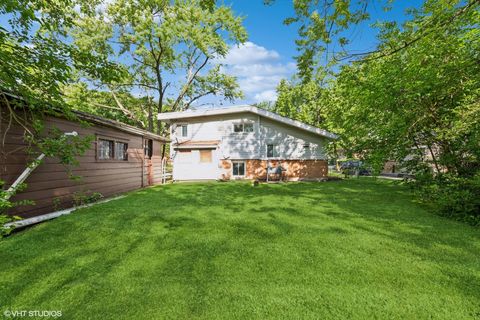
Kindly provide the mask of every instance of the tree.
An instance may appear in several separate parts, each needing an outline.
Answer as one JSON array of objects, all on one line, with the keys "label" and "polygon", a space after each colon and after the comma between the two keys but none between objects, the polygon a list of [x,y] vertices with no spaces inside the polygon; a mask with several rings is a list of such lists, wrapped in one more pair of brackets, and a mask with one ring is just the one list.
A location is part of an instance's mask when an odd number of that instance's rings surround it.
[{"label": "tree", "polygon": [[[390,47],[379,46],[376,50],[354,53],[349,51],[349,45],[352,37],[351,28],[370,19],[372,10],[379,10],[390,11],[395,2],[391,0],[359,0],[355,1],[347,0],[294,0],[293,4],[296,16],[285,19],[284,24],[298,26],[298,33],[299,37],[296,41],[297,47],[300,54],[296,57],[299,74],[303,81],[308,81],[317,77],[333,66],[345,61],[353,61],[371,54],[381,53],[377,56],[390,55],[402,50],[424,37],[439,30],[444,30],[459,17],[478,6],[479,0],[462,1],[458,0],[425,0],[423,4],[424,13],[429,15],[424,15],[421,23],[416,24],[417,30],[414,37]],[[377,25],[381,27],[396,27],[396,21],[386,21]],[[412,8],[408,12],[415,17],[422,13]],[[276,0],[263,0],[267,4],[273,4]]]},{"label": "tree", "polygon": [[[122,65],[124,71],[122,81],[104,81],[100,78],[90,78],[100,90],[107,91],[113,96],[117,107],[127,114],[131,111],[129,105],[121,102],[119,92],[131,92],[135,90],[146,96],[147,127],[151,130],[154,125],[154,114],[166,111],[175,111],[188,109],[195,102],[208,95],[220,95],[230,100],[242,96],[235,78],[223,73],[220,65],[214,63],[215,59],[227,55],[229,43],[238,44],[246,41],[246,32],[242,25],[242,19],[235,16],[230,8],[223,5],[217,6],[215,1],[207,0],[184,0],[180,1],[152,0],[145,1],[127,0],[117,0],[108,4],[104,11],[83,15],[74,31],[75,42],[79,47],[96,52],[98,55]],[[162,133],[161,122],[156,122],[156,133]],[[155,106],[149,103],[155,99]]]},{"label": "tree", "polygon": [[271,110],[283,116],[298,120],[314,126],[325,127],[327,125],[326,121],[325,108],[323,104],[326,100],[325,96],[329,92],[322,88],[321,84],[315,81],[310,81],[304,84],[300,83],[289,82],[283,79],[277,87],[278,98]]},{"label": "tree", "polygon": [[[329,43],[334,40],[340,41],[338,30],[347,30],[350,23],[358,23],[357,18],[352,18],[352,3],[342,0],[326,3],[319,1],[300,0],[295,2],[298,17],[294,20],[300,23],[300,43],[301,54],[298,60],[301,83],[294,86],[283,83],[279,86],[279,97],[275,109],[293,116],[308,118],[300,115],[307,89],[312,81],[318,82],[316,104],[320,106],[325,119],[325,126],[341,136],[339,144],[348,154],[353,154],[368,161],[378,173],[387,160],[395,160],[415,176],[415,185],[419,195],[430,203],[438,204],[439,211],[476,223],[480,223],[480,49],[480,33],[478,26],[480,19],[480,1],[425,1],[420,9],[410,11],[413,18],[401,25],[394,22],[377,23],[380,32],[378,38],[379,44],[375,50],[355,55],[344,52],[339,55],[331,56],[327,67],[338,64],[326,72],[326,68],[312,61],[323,55]],[[319,114],[318,109],[310,108],[311,118]],[[357,10],[356,15],[360,20],[364,18]],[[323,18],[319,18],[318,12],[323,12]],[[331,33],[325,30],[337,30]]]},{"label": "tree", "polygon": [[[43,118],[47,115],[63,115],[67,117],[74,118],[70,107],[64,102],[61,88],[73,79],[72,68],[80,69],[85,74],[102,74],[103,70],[109,70],[112,66],[106,61],[71,44],[68,40],[68,29],[73,26],[78,10],[88,12],[92,8],[81,0],[48,2],[35,0],[23,1],[12,0],[0,2],[0,13],[3,19],[0,28],[0,159],[2,164],[8,153],[4,147],[8,131],[15,126],[23,129],[25,141],[29,143],[33,159],[40,154],[57,158],[65,165],[75,164],[75,156],[84,152],[89,145],[89,137],[82,138],[78,137],[67,138],[58,130],[43,127]],[[16,204],[10,201],[10,197],[25,185],[21,185],[9,190],[3,190],[5,183],[0,178],[0,226],[9,219],[3,216],[6,210]],[[2,165],[0,174],[4,174],[6,168]],[[35,159],[28,166],[37,164]]]}]

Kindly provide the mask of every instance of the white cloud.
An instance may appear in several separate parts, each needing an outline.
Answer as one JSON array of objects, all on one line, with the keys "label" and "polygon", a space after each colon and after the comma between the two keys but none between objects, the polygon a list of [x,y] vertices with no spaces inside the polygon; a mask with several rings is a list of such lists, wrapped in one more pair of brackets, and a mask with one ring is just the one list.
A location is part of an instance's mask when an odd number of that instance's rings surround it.
[{"label": "white cloud", "polygon": [[293,62],[286,63],[282,62],[279,54],[274,50],[269,50],[252,42],[248,42],[240,46],[233,46],[225,58],[216,59],[216,62],[224,65],[223,71],[237,77],[239,85],[246,95],[246,102],[272,101],[276,100],[276,94],[275,90],[280,81],[285,78],[289,78],[296,70],[296,66]]},{"label": "white cloud", "polygon": [[247,42],[239,46],[233,46],[225,57],[217,59],[220,63],[231,65],[248,65],[254,63],[276,60],[280,58],[280,55],[274,50],[268,50],[251,42]]},{"label": "white cloud", "polygon": [[275,101],[277,98],[277,94],[275,90],[268,90],[255,94],[254,98],[256,102],[269,101]]}]

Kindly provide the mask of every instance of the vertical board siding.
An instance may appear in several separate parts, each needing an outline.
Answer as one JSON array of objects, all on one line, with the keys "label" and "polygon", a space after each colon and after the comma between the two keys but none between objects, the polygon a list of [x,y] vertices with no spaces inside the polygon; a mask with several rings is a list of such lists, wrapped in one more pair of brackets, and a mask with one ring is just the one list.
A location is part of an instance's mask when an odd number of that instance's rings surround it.
[{"label": "vertical board siding", "polygon": [[[101,193],[104,197],[108,197],[145,186],[144,173],[142,169],[144,158],[143,137],[113,128],[97,124],[80,123],[58,118],[48,117],[45,121],[45,128],[56,128],[64,132],[76,131],[82,137],[91,136],[93,140],[89,149],[82,155],[76,158],[80,164],[69,168],[73,176],[79,176],[80,180],[72,180],[67,173],[66,167],[55,158],[47,158],[26,180],[27,188],[13,197],[12,201],[30,200],[35,202],[35,205],[19,206],[10,210],[8,214],[30,217],[73,206],[73,195],[77,193],[90,194],[94,192]],[[33,158],[26,153],[27,145],[23,137],[23,129],[18,126],[12,126],[7,132],[0,160],[0,179],[5,181],[7,188],[25,170],[26,166]],[[128,143],[128,161],[110,160],[103,161],[96,158],[96,141],[98,137],[117,139]],[[154,140],[154,146],[152,160],[153,184],[161,183],[161,156],[162,142]],[[3,121],[0,128],[2,138],[8,124]]]}]

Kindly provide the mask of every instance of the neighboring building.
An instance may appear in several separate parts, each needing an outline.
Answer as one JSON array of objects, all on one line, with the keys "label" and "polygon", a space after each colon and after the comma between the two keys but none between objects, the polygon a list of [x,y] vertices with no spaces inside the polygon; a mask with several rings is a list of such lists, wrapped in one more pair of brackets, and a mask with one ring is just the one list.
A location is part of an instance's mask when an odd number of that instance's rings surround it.
[{"label": "neighboring building", "polygon": [[328,175],[327,157],[325,148],[328,142],[337,138],[334,134],[298,121],[283,117],[277,114],[251,106],[238,106],[227,108],[167,113],[162,113],[157,116],[159,120],[170,123],[172,144],[170,150],[173,163],[173,180],[230,179],[266,179],[267,167],[276,167],[280,165],[284,170],[284,177],[290,180],[317,180]]},{"label": "neighboring building", "polygon": [[[83,155],[78,157],[79,165],[70,168],[73,175],[82,177],[78,180],[72,180],[68,175],[65,167],[57,159],[47,158],[33,172],[26,180],[27,188],[12,198],[13,201],[30,200],[35,201],[34,205],[16,207],[7,213],[28,217],[44,214],[58,209],[71,207],[75,196],[87,195],[97,192],[106,197],[147,186],[161,183],[162,167],[161,155],[163,146],[168,140],[161,136],[125,124],[84,113],[77,112],[77,117],[88,125],[55,117],[46,117],[45,122],[46,128],[57,128],[65,132],[76,131],[79,136],[94,136],[94,141],[90,149]],[[5,144],[1,146],[0,159],[0,180],[5,180],[7,189],[24,170],[31,159],[26,151],[28,146],[24,139],[23,129],[18,126],[12,126],[6,131],[8,119],[2,117],[0,125],[0,136],[4,137],[6,130]]]}]

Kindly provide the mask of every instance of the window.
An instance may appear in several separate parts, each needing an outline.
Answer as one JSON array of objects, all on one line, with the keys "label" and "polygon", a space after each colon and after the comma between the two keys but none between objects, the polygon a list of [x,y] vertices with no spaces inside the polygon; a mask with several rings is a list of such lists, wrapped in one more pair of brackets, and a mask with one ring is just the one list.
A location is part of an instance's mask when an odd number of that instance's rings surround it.
[{"label": "window", "polygon": [[276,146],[272,144],[268,144],[267,147],[267,158],[271,158],[277,156],[277,153],[275,149]]},{"label": "window", "polygon": [[212,161],[212,150],[200,150],[200,163],[211,163]]},{"label": "window", "polygon": [[146,139],[144,142],[144,152],[145,156],[151,159],[153,154],[153,140],[151,139]]},{"label": "window", "polygon": [[238,124],[234,124],[234,132],[237,133],[243,133],[243,132],[247,133],[252,132],[254,131],[254,127],[253,123],[240,123]]},{"label": "window", "polygon": [[187,137],[188,135],[188,126],[186,125],[182,125],[180,126],[181,130],[181,136],[183,137]]},{"label": "window", "polygon": [[107,139],[101,138],[97,140],[97,160],[115,160],[128,161],[128,143]]},{"label": "window", "polygon": [[115,159],[117,160],[121,160],[125,161],[128,160],[128,155],[127,151],[128,149],[128,145],[127,143],[119,142],[115,142],[115,150],[114,148],[115,154]]},{"label": "window", "polygon": [[114,154],[113,152],[114,148],[114,141],[110,140],[100,139],[98,141],[98,159],[105,160],[112,159]]},{"label": "window", "polygon": [[234,131],[235,133],[239,133],[243,132],[243,124],[234,124]]},{"label": "window", "polygon": [[241,177],[245,176],[245,162],[234,161],[233,163],[232,161],[233,169],[233,176],[236,177]]},{"label": "window", "polygon": [[254,130],[254,128],[253,123],[245,123],[244,126],[244,132],[253,132]]}]

